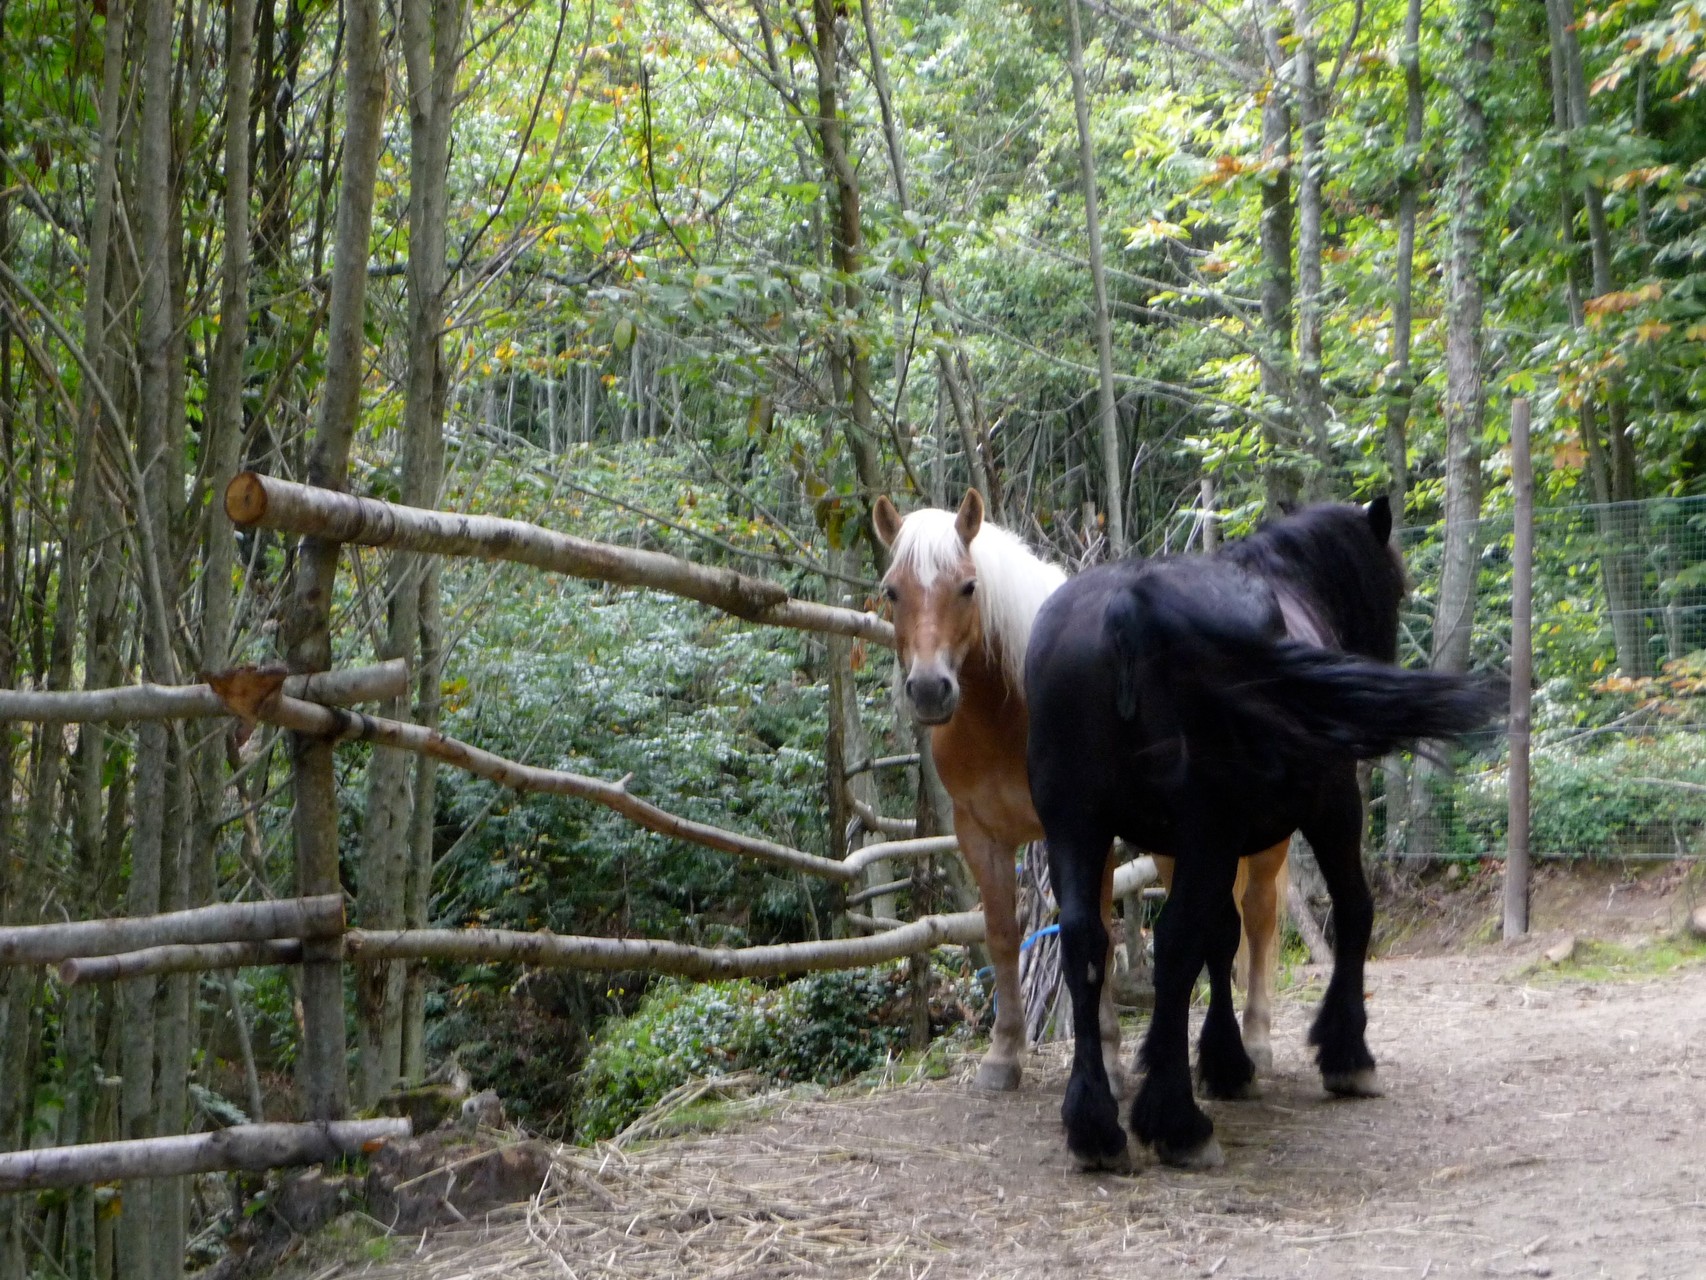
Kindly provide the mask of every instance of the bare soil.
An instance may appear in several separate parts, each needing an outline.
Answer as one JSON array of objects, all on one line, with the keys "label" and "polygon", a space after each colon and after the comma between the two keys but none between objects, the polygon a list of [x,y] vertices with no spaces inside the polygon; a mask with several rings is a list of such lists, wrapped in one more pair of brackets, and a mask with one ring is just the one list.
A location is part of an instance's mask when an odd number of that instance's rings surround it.
[{"label": "bare soil", "polygon": [[1673,929],[1690,896],[1676,876],[1547,877],[1538,894],[1535,935],[1519,946],[1483,945],[1453,954],[1413,954],[1483,929],[1490,901],[1471,884],[1403,922],[1403,939],[1370,967],[1370,1040],[1388,1092],[1381,1100],[1329,1101],[1303,1045],[1321,975],[1305,970],[1278,1010],[1275,1072],[1261,1101],[1209,1104],[1229,1162],[1217,1173],[1182,1173],[1147,1164],[1131,1177],[1078,1175],[1069,1167],[1057,1118],[1067,1062],[1063,1045],[1035,1052],[1018,1093],[990,1096],[968,1087],[975,1056],[960,1059],[947,1079],[819,1098],[774,1100],[715,1135],[563,1154],[536,1200],[460,1230],[393,1244],[383,1259],[318,1271],[322,1280],[362,1273],[376,1278],[687,1277],[1316,1277],[1329,1280],[1392,1276],[1706,1277],[1706,965],[1689,964],[1667,975],[1611,980],[1546,960],[1578,937],[1649,941]]}]

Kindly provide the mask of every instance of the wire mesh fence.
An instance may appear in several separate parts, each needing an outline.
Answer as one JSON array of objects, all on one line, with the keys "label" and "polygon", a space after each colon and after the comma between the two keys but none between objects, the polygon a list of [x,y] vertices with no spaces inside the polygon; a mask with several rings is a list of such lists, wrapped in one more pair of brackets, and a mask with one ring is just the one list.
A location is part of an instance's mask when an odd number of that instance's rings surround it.
[{"label": "wire mesh fence", "polygon": [[[1706,497],[1537,508],[1535,513],[1534,620],[1533,854],[1539,858],[1641,860],[1697,857],[1706,852]],[[1507,824],[1506,753],[1503,736],[1493,736],[1444,761],[1408,755],[1383,762],[1371,778],[1370,850],[1397,859],[1503,856]],[[1509,515],[1477,520],[1472,528],[1479,581],[1471,647],[1475,666],[1504,670],[1510,662],[1513,529]],[[1401,621],[1400,658],[1408,665],[1424,665],[1432,650],[1434,609],[1445,539],[1442,525],[1404,530],[1400,536],[1414,589]]]}]

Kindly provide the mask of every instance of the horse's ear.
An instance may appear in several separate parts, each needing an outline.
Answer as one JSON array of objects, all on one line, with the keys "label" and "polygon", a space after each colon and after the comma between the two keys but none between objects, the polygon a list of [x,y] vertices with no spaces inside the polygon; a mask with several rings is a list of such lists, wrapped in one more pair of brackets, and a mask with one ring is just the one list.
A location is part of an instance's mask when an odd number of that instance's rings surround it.
[{"label": "horse's ear", "polygon": [[1379,544],[1384,545],[1389,541],[1393,524],[1393,515],[1388,495],[1381,494],[1368,504],[1366,512],[1372,533]]},{"label": "horse's ear", "polygon": [[875,531],[879,539],[885,547],[891,547],[898,536],[901,528],[902,518],[892,502],[886,495],[880,495],[872,507],[872,518]]},{"label": "horse's ear", "polygon": [[963,543],[969,547],[981,527],[985,512],[983,498],[977,489],[968,489],[957,512],[955,523],[956,531]]}]

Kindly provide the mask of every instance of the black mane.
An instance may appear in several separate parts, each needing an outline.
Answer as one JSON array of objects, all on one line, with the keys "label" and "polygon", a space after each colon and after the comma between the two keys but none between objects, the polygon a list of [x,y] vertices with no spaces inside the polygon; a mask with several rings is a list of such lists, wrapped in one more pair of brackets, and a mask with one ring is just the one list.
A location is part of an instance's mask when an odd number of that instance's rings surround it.
[{"label": "black mane", "polygon": [[[1374,513],[1353,505],[1324,504],[1311,506],[1260,526],[1250,537],[1224,547],[1222,558],[1270,581],[1279,589],[1289,588],[1329,631],[1342,650],[1386,662],[1397,660],[1397,606],[1407,591],[1400,559],[1384,538],[1377,537]],[[1390,523],[1382,508],[1381,522]]]}]

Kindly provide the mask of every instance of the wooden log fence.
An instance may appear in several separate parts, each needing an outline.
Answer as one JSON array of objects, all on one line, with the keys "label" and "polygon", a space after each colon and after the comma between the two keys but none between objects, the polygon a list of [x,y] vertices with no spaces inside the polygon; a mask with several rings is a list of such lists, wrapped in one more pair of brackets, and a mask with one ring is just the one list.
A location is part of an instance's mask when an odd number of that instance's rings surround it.
[{"label": "wooden log fence", "polygon": [[339,741],[365,741],[427,755],[523,793],[536,792],[587,799],[611,808],[645,829],[745,857],[839,881],[851,881],[858,872],[845,863],[675,815],[627,791],[624,782],[611,782],[571,772],[516,763],[424,726],[321,706],[281,695],[258,706],[255,717],[291,730]]},{"label": "wooden log fence", "polygon": [[[232,711],[210,683],[171,687],[147,683],[119,688],[62,692],[0,689],[0,722],[85,723],[205,718],[229,715]],[[410,674],[406,660],[398,659],[369,666],[303,676],[286,676],[278,669],[284,695],[313,703],[345,705],[400,696],[408,691]],[[273,673],[265,670],[253,673],[264,677]]]},{"label": "wooden log fence", "polygon": [[234,524],[380,548],[518,563],[579,578],[654,589],[704,603],[751,622],[849,636],[893,647],[893,626],[875,614],[794,598],[782,585],[727,569],[712,568],[664,553],[612,545],[568,535],[517,520],[416,508],[246,472],[234,477],[225,494],[225,511]]},{"label": "wooden log fence", "polygon": [[343,896],[335,895],[216,905],[148,916],[0,928],[0,964],[57,964],[67,959],[104,956],[174,945],[264,941],[278,938],[325,939],[341,937],[345,932]]},{"label": "wooden log fence", "polygon": [[57,970],[61,981],[70,985],[176,973],[301,964],[305,955],[301,938],[279,938],[259,941],[238,941],[167,945],[108,955],[70,958],[61,961]]},{"label": "wooden log fence", "polygon": [[[544,968],[606,971],[636,969],[701,979],[771,977],[879,963],[921,953],[940,945],[982,942],[986,934],[982,911],[926,916],[911,923],[847,912],[848,921],[872,936],[745,948],[708,948],[656,939],[619,939],[493,929],[346,930],[340,934],[343,960],[352,963],[449,960],[467,963],[519,963]],[[280,939],[156,946],[121,954],[67,959],[60,964],[60,977],[69,982],[102,981],[157,974],[303,962],[301,941]],[[1142,856],[1115,869],[1114,896],[1125,898],[1157,880],[1153,859]]]},{"label": "wooden log fence", "polygon": [[412,1128],[409,1119],[386,1117],[372,1120],[241,1125],[201,1134],[159,1137],[25,1150],[0,1154],[0,1193],[37,1191],[99,1183],[228,1171],[252,1171],[325,1162],[371,1150],[378,1142],[411,1137]]}]

